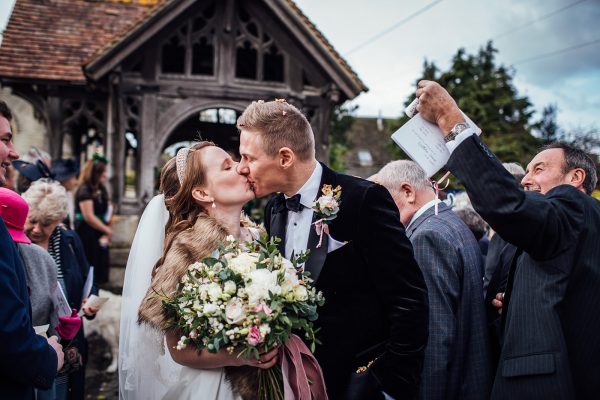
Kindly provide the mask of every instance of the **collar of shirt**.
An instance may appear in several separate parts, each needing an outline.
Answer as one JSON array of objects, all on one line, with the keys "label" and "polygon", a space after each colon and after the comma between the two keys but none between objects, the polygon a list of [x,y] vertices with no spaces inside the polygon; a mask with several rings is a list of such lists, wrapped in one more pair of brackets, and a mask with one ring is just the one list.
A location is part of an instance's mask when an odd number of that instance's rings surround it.
[{"label": "collar of shirt", "polygon": [[441,202],[442,201],[436,198],[430,201],[425,204],[414,214],[406,228],[407,229],[409,228],[414,221],[426,211],[437,203]]},{"label": "collar of shirt", "polygon": [[[319,187],[322,175],[323,168],[319,162],[316,162],[316,165],[310,177],[304,184],[296,194],[300,194],[301,196],[300,202],[304,207],[308,209],[312,209],[312,204],[317,197],[319,191]],[[286,199],[290,197],[285,196]]]}]

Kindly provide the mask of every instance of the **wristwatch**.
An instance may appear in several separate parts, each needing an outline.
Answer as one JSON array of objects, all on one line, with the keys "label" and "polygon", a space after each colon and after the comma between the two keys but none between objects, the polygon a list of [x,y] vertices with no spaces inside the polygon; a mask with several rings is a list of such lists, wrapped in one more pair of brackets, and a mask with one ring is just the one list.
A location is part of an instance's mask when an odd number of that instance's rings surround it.
[{"label": "wristwatch", "polygon": [[446,143],[451,141],[455,139],[458,134],[459,134],[470,127],[465,123],[463,122],[459,123],[457,123],[452,129],[450,132],[444,139]]}]

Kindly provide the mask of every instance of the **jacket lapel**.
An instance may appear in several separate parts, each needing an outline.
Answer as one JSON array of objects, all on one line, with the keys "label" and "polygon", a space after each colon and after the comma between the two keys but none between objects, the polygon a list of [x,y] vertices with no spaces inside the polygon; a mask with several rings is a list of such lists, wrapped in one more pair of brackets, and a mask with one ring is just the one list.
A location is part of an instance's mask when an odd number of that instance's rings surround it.
[{"label": "jacket lapel", "polygon": [[[319,241],[319,235],[317,235],[314,223],[318,219],[317,215],[314,212],[308,238],[307,249],[311,251],[305,265],[305,269],[311,273],[311,277],[316,283],[324,264],[327,256],[328,244],[328,235],[324,234],[321,246],[317,248]],[[324,184],[329,184],[335,187],[336,185],[336,179],[335,172],[323,164],[321,163],[323,170],[318,192],[316,197],[313,201],[322,195],[321,190]]]},{"label": "jacket lapel", "polygon": [[283,207],[284,208],[279,207],[279,202],[285,201],[283,193],[280,193],[273,206],[270,211],[271,211],[270,220],[270,237],[277,237],[281,239],[277,246],[277,247],[282,255],[285,255],[285,250],[286,228],[287,222],[288,212],[287,208]]}]

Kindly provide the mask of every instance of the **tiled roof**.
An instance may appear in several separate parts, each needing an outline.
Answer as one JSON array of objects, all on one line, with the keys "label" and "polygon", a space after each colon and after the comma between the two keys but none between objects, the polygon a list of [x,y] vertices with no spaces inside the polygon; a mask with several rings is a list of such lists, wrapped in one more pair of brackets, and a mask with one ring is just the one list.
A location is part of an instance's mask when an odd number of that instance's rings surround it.
[{"label": "tiled roof", "polygon": [[85,82],[82,66],[104,45],[143,20],[156,6],[157,0],[142,0],[125,2],[106,0],[87,1],[83,0],[17,0],[7,27],[4,33],[0,53],[0,76],[4,77]]},{"label": "tiled roof", "polygon": [[[159,11],[169,0],[17,0],[2,41],[0,49],[0,76],[4,77],[81,82],[85,82],[83,66],[103,56]],[[330,56],[350,78],[359,91],[368,90],[357,75],[310,20],[305,16],[292,0],[281,0],[297,16]]]},{"label": "tiled roof", "polygon": [[284,0],[292,11],[300,18],[309,30],[327,50],[333,58],[346,72],[352,79],[355,85],[363,91],[369,90],[360,79],[356,73],[339,53],[335,49],[320,31],[297,6],[293,0]]}]

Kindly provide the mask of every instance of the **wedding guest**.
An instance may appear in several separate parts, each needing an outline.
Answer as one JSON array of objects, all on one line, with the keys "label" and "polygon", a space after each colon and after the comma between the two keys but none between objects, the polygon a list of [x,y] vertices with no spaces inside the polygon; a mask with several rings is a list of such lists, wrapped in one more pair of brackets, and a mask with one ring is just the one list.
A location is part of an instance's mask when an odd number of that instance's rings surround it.
[{"label": "wedding guest", "polygon": [[[56,264],[58,281],[64,291],[71,308],[83,311],[86,317],[93,318],[98,309],[84,306],[87,299],[82,298],[84,284],[87,278],[89,267],[81,241],[76,233],[64,228],[61,224],[67,213],[67,205],[66,190],[58,182],[45,179],[41,179],[32,183],[29,189],[22,195],[28,204],[30,209],[25,226],[25,232],[31,241],[48,251]],[[87,343],[84,336],[83,329],[80,329],[73,341],[82,358],[83,364],[81,369],[57,382],[57,397],[64,398],[66,388],[71,392],[71,399],[83,399],[84,392],[85,368],[87,361]],[[93,293],[97,293],[94,288]]]},{"label": "wedding guest", "polygon": [[[49,389],[52,384],[57,371],[62,368],[64,360],[62,347],[54,336],[46,339],[36,334],[32,324],[29,297],[24,269],[17,249],[2,218],[0,216],[0,305],[0,381],[0,399],[31,400],[34,395],[34,388]],[[6,103],[0,100],[0,186],[4,186],[6,169],[10,162],[20,157],[14,148],[11,124],[12,114]]]},{"label": "wedding guest", "polygon": [[109,243],[112,235],[112,231],[109,225],[109,205],[108,192],[105,185],[107,174],[107,159],[96,154],[91,159],[87,161],[81,173],[79,185],[75,194],[75,230],[82,240],[86,257],[94,268],[94,274],[95,282],[99,284],[107,283],[109,278]]},{"label": "wedding guest", "polygon": [[68,211],[67,216],[63,222],[65,226],[71,229],[74,229],[75,214],[74,193],[78,183],[79,166],[77,161],[73,158],[69,158],[67,159],[53,160],[51,169],[53,178],[61,184],[67,190]]},{"label": "wedding guest", "polygon": [[446,167],[464,184],[475,209],[503,239],[515,245],[518,249],[510,269],[506,292],[495,299],[496,304],[502,307],[502,349],[491,399],[596,399],[600,391],[600,342],[596,339],[600,328],[600,231],[600,203],[590,195],[597,184],[596,168],[591,158],[582,151],[562,143],[555,143],[542,149],[528,164],[522,183],[525,192],[479,137],[466,125],[463,114],[447,91],[435,82],[423,80],[418,83],[419,111],[424,119],[437,124],[444,136],[451,155]]},{"label": "wedding guest", "polygon": [[[6,188],[0,188],[0,215],[4,220],[11,237],[16,244],[25,268],[27,284],[29,290],[32,315],[32,322],[34,326],[41,326],[48,325],[47,335],[58,335],[61,339],[72,340],[81,326],[81,318],[77,316],[59,316],[53,301],[53,296],[57,288],[57,275],[56,266],[51,256],[41,247],[31,243],[30,239],[24,234],[24,224],[26,220],[29,208],[25,200],[16,193]],[[56,396],[55,384],[49,390],[37,390],[36,395],[37,400],[54,400]]]},{"label": "wedding guest", "polygon": [[482,283],[480,275],[482,260],[478,244],[465,223],[443,202],[438,200],[424,170],[413,161],[401,160],[389,163],[380,170],[374,179],[388,189],[400,212],[400,220],[406,227],[406,233],[413,246],[416,260],[424,275],[428,290],[429,308],[429,334],[419,394],[419,399],[488,399],[492,381],[488,339],[485,330],[485,315],[481,297]]}]

